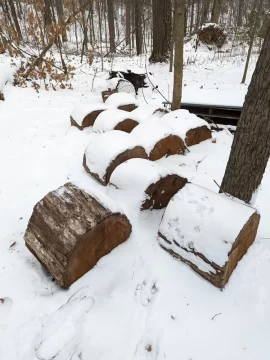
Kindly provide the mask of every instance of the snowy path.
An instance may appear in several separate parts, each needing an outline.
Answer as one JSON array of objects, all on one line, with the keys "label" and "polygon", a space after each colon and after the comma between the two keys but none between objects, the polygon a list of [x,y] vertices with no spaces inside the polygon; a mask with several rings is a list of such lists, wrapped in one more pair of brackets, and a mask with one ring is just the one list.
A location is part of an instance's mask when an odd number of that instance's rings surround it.
[{"label": "snowy path", "polygon": [[[38,95],[31,89],[6,88],[6,102],[0,103],[0,152],[1,156],[0,201],[0,359],[19,360],[86,360],[90,359],[101,360],[179,360],[221,360],[234,359],[241,360],[268,359],[270,348],[270,288],[269,284],[270,262],[270,251],[268,217],[270,206],[268,199],[270,176],[269,165],[256,201],[262,215],[261,225],[257,239],[237,268],[224,291],[220,291],[202,279],[183,264],[172,258],[159,247],[156,240],[157,230],[163,211],[139,213],[133,210],[127,199],[117,198],[133,224],[133,233],[130,239],[101,260],[96,267],[67,290],[63,290],[58,287],[24,246],[23,235],[34,204],[49,191],[70,180],[86,181],[106,192],[107,190],[90,178],[84,171],[82,165],[82,156],[91,134],[90,129],[82,132],[69,126],[69,116],[75,103],[89,99],[94,95],[83,96],[89,87],[82,85],[79,91],[42,92]],[[216,133],[216,144],[209,141],[194,147],[187,156],[175,156],[158,161],[187,175],[192,181],[217,191],[214,181],[221,182],[233,137],[225,132]]]}]

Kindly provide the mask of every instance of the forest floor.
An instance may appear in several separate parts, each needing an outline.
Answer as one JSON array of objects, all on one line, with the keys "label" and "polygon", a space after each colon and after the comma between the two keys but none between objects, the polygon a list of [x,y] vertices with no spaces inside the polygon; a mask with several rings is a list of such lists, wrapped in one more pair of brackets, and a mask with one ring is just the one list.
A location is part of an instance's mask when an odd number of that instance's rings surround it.
[{"label": "forest floor", "polygon": [[[84,65],[78,72],[72,83],[75,90],[44,91],[35,92],[32,88],[19,88],[7,85],[4,90],[6,100],[0,103],[0,152],[1,156],[0,189],[0,359],[17,360],[80,360],[157,360],[229,360],[265,360],[269,358],[270,348],[270,262],[269,197],[270,169],[268,165],[261,185],[253,202],[262,215],[259,231],[255,242],[234,272],[229,282],[223,291],[218,290],[187,267],[163,251],[157,243],[157,232],[163,211],[148,211],[140,213],[132,208],[128,199],[119,199],[120,204],[125,210],[133,225],[133,233],[129,240],[100,260],[96,266],[67,290],[61,289],[43,269],[25,246],[23,236],[34,206],[45,194],[69,181],[86,182],[106,193],[108,189],[103,187],[86,174],[82,166],[83,154],[91,135],[91,128],[82,131],[70,126],[69,116],[75,105],[95,101],[106,86],[106,74],[98,71],[93,83],[93,70]],[[237,105],[242,105],[248,85],[240,85],[244,64],[241,57],[216,59],[212,61],[203,58],[185,68],[183,101]],[[192,147],[186,156],[174,156],[158,161],[170,167],[180,169],[193,182],[218,192],[217,184],[221,183],[233,138],[229,131],[213,133],[216,143],[207,141]],[[168,65],[148,67],[165,97],[171,97],[172,87],[172,76],[168,71]],[[139,93],[140,103],[161,104],[163,100],[160,95],[150,87]],[[129,61],[144,68],[144,58],[115,58],[115,64],[120,65]],[[248,82],[254,67],[254,58],[249,69]],[[0,62],[6,62],[6,58],[2,57]],[[99,67],[101,63],[97,62],[93,65]]]}]

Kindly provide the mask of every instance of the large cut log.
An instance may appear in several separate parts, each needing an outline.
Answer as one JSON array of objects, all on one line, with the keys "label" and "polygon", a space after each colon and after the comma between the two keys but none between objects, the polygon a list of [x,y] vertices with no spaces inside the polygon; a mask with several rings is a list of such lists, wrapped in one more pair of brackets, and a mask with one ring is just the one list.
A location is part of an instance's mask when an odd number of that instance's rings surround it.
[{"label": "large cut log", "polygon": [[109,132],[104,133],[94,136],[85,151],[83,162],[83,165],[86,171],[90,174],[103,185],[107,185],[110,179],[110,177],[115,168],[124,162],[132,158],[147,158],[144,148],[137,143],[130,134],[128,134],[122,131],[114,130]]},{"label": "large cut log", "polygon": [[184,139],[187,146],[190,146],[198,144],[201,142],[211,138],[212,136],[210,127],[206,121],[198,117],[194,114],[189,113],[189,111],[181,109],[182,110],[176,110],[169,113],[163,116],[161,120],[162,124],[166,125],[172,129],[177,133]]},{"label": "large cut log", "polygon": [[138,122],[129,118],[129,112],[117,109],[108,109],[101,113],[97,118],[95,122],[93,127],[93,131],[97,133],[101,133],[113,130],[118,130],[123,131],[129,133],[138,125]]},{"label": "large cut log", "polygon": [[169,111],[165,109],[155,105],[145,104],[143,105],[139,105],[137,109],[133,110],[130,114],[130,118],[140,123],[150,119],[158,119],[162,117]]},{"label": "large cut log", "polygon": [[71,114],[70,119],[72,127],[73,126],[75,126],[82,130],[87,127],[93,126],[95,121],[99,114],[100,114],[109,107],[102,103],[100,104],[82,104],[75,107]]},{"label": "large cut log", "polygon": [[63,288],[67,288],[74,282],[95,266],[99,259],[111,252],[114,248],[128,239],[131,232],[131,226],[129,221],[120,209],[106,196],[102,194],[86,191],[71,183],[68,183],[58,189],[49,193],[39,202],[35,206],[24,237],[27,247],[44,266]]},{"label": "large cut log", "polygon": [[168,206],[164,214],[159,230],[159,235],[158,240],[161,246],[172,255],[189,265],[192,269],[214,285],[219,288],[223,288],[228,281],[233,271],[254,241],[256,236],[260,218],[256,210],[237,201],[230,198],[223,194],[218,194],[199,186],[191,184],[187,184],[184,188],[173,197]]},{"label": "large cut log", "polygon": [[130,112],[136,109],[137,107],[138,102],[134,96],[130,94],[126,93],[114,93],[108,97],[105,103],[108,107],[113,108],[118,108],[118,109]]},{"label": "large cut log", "polygon": [[105,102],[109,96],[113,94],[114,93],[128,93],[133,95],[137,94],[135,93],[135,89],[132,83],[122,78],[116,77],[118,78],[113,78],[111,79],[107,82],[108,90],[102,92],[103,103],[104,102]]},{"label": "large cut log", "polygon": [[145,122],[138,125],[131,133],[131,134],[138,142],[145,149],[149,159],[153,161],[157,160],[165,156],[167,156],[179,154],[183,154],[185,151],[185,144],[183,139],[179,136],[175,130],[160,123],[160,121],[154,120],[150,120]]},{"label": "large cut log", "polygon": [[167,206],[171,198],[186,184],[187,180],[184,176],[177,175],[168,169],[154,162],[144,159],[130,159],[117,167],[111,175],[109,192],[113,195],[121,192],[124,198],[129,200],[136,209],[146,210],[151,209],[161,209]]}]

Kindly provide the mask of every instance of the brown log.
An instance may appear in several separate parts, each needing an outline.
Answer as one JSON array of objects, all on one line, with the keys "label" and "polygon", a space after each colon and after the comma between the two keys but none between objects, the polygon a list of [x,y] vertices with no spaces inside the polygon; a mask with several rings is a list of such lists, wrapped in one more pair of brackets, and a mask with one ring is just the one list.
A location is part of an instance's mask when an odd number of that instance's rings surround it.
[{"label": "brown log", "polygon": [[81,130],[82,130],[87,127],[93,126],[94,123],[99,114],[105,110],[106,109],[102,109],[100,110],[96,110],[92,111],[87,115],[84,118],[82,122],[82,125],[79,125],[70,115],[70,118],[71,126],[75,126]]},{"label": "brown log", "polygon": [[58,189],[49,193],[35,206],[24,237],[27,247],[44,266],[63,288],[67,288],[88,271],[95,266],[99,259],[111,252],[114,248],[128,239],[131,232],[131,226],[129,221],[126,216],[119,212],[114,212],[107,207],[95,197],[71,183],[68,183]]},{"label": "brown log", "polygon": [[125,104],[127,105],[122,105],[118,106],[119,111],[120,110],[123,110],[129,112],[130,112],[136,109],[138,106],[134,104]]},{"label": "brown log", "polygon": [[210,129],[206,126],[201,126],[187,131],[185,141],[187,146],[190,146],[198,144],[205,140],[210,139],[212,138],[212,134]]},{"label": "brown log", "polygon": [[222,289],[225,286],[238,263],[246,253],[248,249],[253,243],[256,237],[260,219],[260,215],[253,209],[242,204],[232,200],[224,195],[214,193],[207,189],[191,184],[187,184],[182,191],[176,194],[166,209],[158,234],[161,247],[173,256],[187,264],[196,272],[215,286]]},{"label": "brown log", "polygon": [[179,136],[174,135],[170,135],[166,137],[157,142],[154,147],[151,151],[149,155],[149,159],[153,161],[155,161],[162,158],[162,157],[166,156],[166,157],[171,155],[182,154],[185,152],[185,145],[183,141]]},{"label": "brown log", "polygon": [[101,92],[103,101],[105,103],[108,97],[113,94],[118,92],[118,90],[116,89],[110,90],[112,89],[107,89],[109,90],[102,91],[102,94]]},{"label": "brown log", "polygon": [[137,126],[140,124],[136,121],[131,119],[127,119],[123,121],[122,121],[115,126],[114,129],[114,130],[118,130],[123,131],[129,133]]},{"label": "brown log", "polygon": [[5,100],[4,95],[0,90],[0,101],[4,101]]}]

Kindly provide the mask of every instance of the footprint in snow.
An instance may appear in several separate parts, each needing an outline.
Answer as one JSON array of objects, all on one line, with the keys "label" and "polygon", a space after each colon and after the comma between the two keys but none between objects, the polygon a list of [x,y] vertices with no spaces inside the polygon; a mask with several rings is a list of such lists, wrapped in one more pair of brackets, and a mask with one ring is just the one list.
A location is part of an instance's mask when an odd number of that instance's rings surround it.
[{"label": "footprint in snow", "polygon": [[137,285],[135,292],[135,301],[146,307],[149,305],[155,295],[158,291],[158,289],[155,282],[153,282],[149,284],[144,280],[142,283]]},{"label": "footprint in snow", "polygon": [[88,287],[85,287],[76,292],[68,301],[68,302],[61,307],[55,312],[47,317],[42,326],[41,332],[36,342],[36,355],[39,360],[58,360],[77,359],[78,357],[81,331],[86,314],[91,310],[94,304],[94,300],[90,295],[90,291]]},{"label": "footprint in snow", "polygon": [[12,308],[13,304],[13,300],[11,298],[7,297],[0,297],[0,324],[6,319],[10,312]]}]

